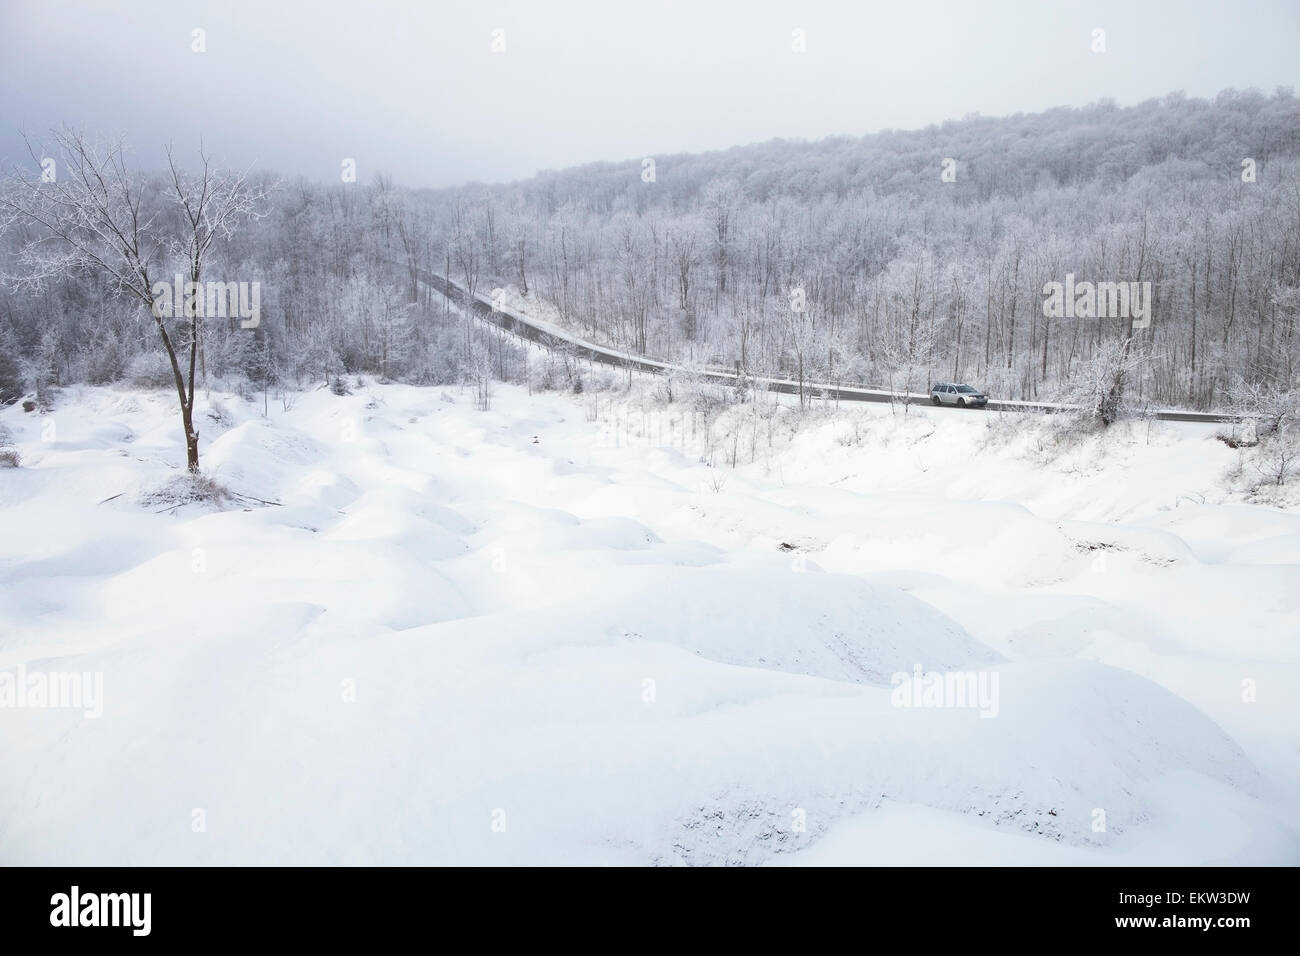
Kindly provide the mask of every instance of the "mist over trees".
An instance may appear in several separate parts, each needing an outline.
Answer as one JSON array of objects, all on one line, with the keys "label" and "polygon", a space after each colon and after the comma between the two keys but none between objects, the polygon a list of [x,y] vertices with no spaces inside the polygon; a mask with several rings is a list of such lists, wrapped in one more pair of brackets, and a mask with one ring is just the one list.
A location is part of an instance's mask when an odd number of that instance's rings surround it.
[{"label": "mist over trees", "polygon": [[[1108,102],[999,119],[976,116],[921,130],[807,142],[776,141],[700,155],[647,157],[545,173],[518,183],[433,191],[404,189],[384,177],[327,185],[252,176],[249,185],[270,194],[263,211],[210,250],[204,273],[218,280],[261,283],[261,321],[249,330],[236,319],[206,319],[195,328],[198,377],[238,378],[252,387],[307,384],[358,373],[414,382],[466,382],[523,375],[521,354],[416,280],[428,268],[480,293],[511,286],[536,309],[594,340],[658,358],[827,382],[925,390],[933,381],[970,380],[1000,398],[1053,399],[1077,394],[1108,354],[1123,364],[1126,401],[1195,408],[1222,407],[1243,383],[1289,388],[1300,373],[1300,103],[1282,89],[1274,94],[1225,91],[1209,102],[1176,94],[1125,109]],[[148,314],[124,301],[119,283],[82,260],[36,275],[29,257],[41,226],[12,216],[0,246],[0,271],[13,278],[0,293],[0,401],[78,381],[171,385],[169,363]],[[1069,274],[1084,282],[1150,282],[1150,326],[1115,318],[1047,318],[1042,288]],[[161,277],[184,271],[184,259],[164,243],[151,266]],[[166,175],[138,175],[145,201],[166,195]]]}]

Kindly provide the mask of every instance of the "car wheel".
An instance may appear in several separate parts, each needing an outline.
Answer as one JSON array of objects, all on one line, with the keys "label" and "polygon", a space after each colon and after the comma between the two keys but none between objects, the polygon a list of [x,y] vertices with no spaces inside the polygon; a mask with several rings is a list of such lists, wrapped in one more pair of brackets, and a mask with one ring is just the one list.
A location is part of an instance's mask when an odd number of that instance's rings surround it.
[{"label": "car wheel", "polygon": [[957,402],[958,407],[962,408],[966,407],[966,403],[964,398],[959,398]]},{"label": "car wheel", "polygon": [[941,405],[941,399],[937,396],[932,396],[932,401],[933,405],[937,406]]}]

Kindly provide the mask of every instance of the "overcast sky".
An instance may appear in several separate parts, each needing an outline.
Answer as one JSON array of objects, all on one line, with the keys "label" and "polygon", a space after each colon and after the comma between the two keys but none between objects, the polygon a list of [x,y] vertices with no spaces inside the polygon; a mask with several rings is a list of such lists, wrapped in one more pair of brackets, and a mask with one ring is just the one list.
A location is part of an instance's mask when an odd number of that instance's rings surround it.
[{"label": "overcast sky", "polygon": [[[996,116],[1112,97],[1124,106],[1180,89],[1195,97],[1226,88],[1300,86],[1300,0],[1123,0],[1111,3],[1088,0],[770,2],[766,0],[573,0],[374,2],[259,0],[122,0],[117,2],[0,0],[0,156],[6,167],[25,158],[19,128],[39,135],[62,121],[101,133],[126,133],[140,166],[155,165],[167,140],[187,149],[202,139],[221,162],[336,180],[344,157],[356,158],[359,180],[383,170],[407,185],[434,186],[523,178],[545,168],[719,148],[780,137],[807,138],[922,126],[975,112]],[[1105,53],[1091,51],[1095,28],[1105,29]],[[194,29],[205,30],[206,52],[192,51]],[[805,31],[806,53],[792,50],[795,29]],[[504,31],[504,51],[492,51],[495,30]]]}]

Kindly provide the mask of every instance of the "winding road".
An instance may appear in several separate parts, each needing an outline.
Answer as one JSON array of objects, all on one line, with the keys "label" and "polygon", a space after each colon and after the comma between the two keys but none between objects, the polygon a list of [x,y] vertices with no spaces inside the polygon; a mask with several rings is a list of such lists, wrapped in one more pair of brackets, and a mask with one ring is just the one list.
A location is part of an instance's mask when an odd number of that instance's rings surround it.
[{"label": "winding road", "polygon": [[[556,326],[498,307],[492,299],[475,292],[472,298],[473,313],[481,320],[548,349],[559,350],[597,363],[650,374],[663,374],[675,371],[687,371],[684,367],[592,343]],[[817,394],[844,401],[887,403],[907,399],[929,405],[929,394],[891,392],[885,390],[811,382],[805,382],[802,387]],[[455,302],[464,303],[467,291],[453,280],[424,269],[416,269],[419,279]],[[1235,421],[1234,416],[1178,410],[1159,410],[1154,413],[1155,419],[1166,421],[1218,423]],[[1017,412],[1047,412],[1068,410],[1068,405],[990,399],[987,409]],[[758,375],[747,375],[751,383],[780,393],[799,394],[801,384],[794,380]],[[734,385],[738,377],[737,373],[718,368],[696,373],[705,380],[721,384]]]}]

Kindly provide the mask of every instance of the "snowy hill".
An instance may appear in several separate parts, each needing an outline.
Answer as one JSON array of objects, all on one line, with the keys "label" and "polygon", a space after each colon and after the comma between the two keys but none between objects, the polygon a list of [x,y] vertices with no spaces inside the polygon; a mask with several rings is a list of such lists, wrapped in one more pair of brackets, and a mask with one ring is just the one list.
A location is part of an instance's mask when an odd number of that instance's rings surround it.
[{"label": "snowy hill", "polygon": [[[200,405],[205,470],[239,496],[219,509],[152,498],[184,457],[172,401],[163,393],[70,388],[50,414],[0,409],[25,463],[0,476],[0,673],[102,674],[102,715],[67,707],[0,707],[0,863],[119,864],[164,863],[1300,863],[1300,515],[1217,500],[1212,489],[1229,453],[1204,426],[1161,427],[1150,440],[1083,448],[1074,459],[1044,466],[1014,441],[991,440],[986,415],[860,407],[812,423],[749,465],[707,467],[688,448],[610,430],[575,397],[500,387],[490,412],[475,411],[471,394],[387,384],[347,396],[309,391],[288,409],[223,395]],[[954,677],[934,698],[903,696],[918,673]]]}]

